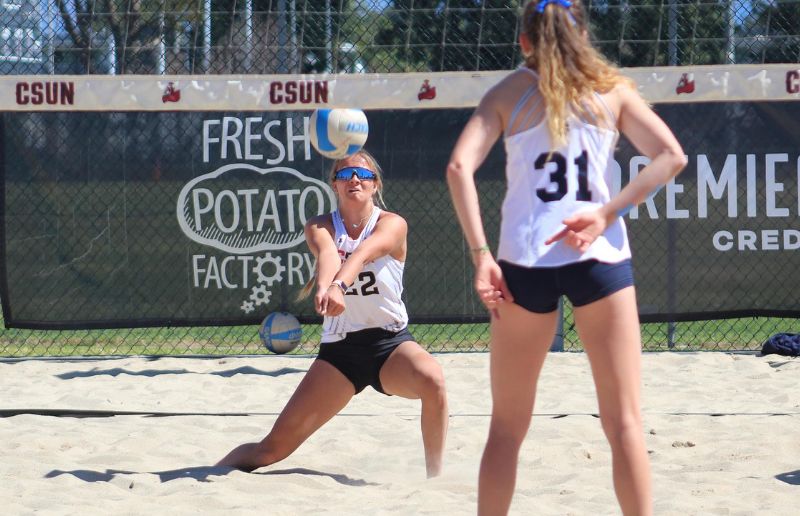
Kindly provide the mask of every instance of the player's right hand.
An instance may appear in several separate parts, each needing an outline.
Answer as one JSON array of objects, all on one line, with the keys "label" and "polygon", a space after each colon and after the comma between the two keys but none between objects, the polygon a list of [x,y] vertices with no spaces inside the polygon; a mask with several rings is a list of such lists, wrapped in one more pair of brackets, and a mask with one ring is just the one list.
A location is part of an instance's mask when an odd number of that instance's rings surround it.
[{"label": "player's right hand", "polygon": [[507,286],[500,267],[489,254],[480,258],[476,264],[474,284],[475,289],[478,294],[481,301],[490,311],[496,308],[499,303],[508,302],[513,302],[513,297]]},{"label": "player's right hand", "polygon": [[316,312],[321,315],[334,317],[342,314],[345,308],[344,299],[344,294],[336,285],[332,285],[324,290],[320,289],[315,296],[314,300]]}]

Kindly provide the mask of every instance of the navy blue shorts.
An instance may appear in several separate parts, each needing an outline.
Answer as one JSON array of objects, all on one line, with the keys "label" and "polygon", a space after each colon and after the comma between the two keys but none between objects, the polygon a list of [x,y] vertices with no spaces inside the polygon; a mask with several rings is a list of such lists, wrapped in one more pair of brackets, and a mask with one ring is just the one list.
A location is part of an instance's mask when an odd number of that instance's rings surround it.
[{"label": "navy blue shorts", "polygon": [[583,306],[603,298],[634,284],[631,259],[616,263],[606,263],[593,260],[579,262],[557,267],[523,267],[503,261],[499,262],[507,285],[514,298],[514,302],[529,311],[537,313],[549,313],[557,309],[559,297],[565,295],[575,307]]},{"label": "navy blue shorts", "polygon": [[407,328],[394,332],[378,328],[369,328],[364,330],[348,333],[342,341],[322,343],[317,358],[328,362],[338,370],[354,385],[356,394],[360,392],[367,386],[372,386],[376,391],[386,394],[381,385],[379,375],[381,368],[394,350],[404,341],[416,341]]}]

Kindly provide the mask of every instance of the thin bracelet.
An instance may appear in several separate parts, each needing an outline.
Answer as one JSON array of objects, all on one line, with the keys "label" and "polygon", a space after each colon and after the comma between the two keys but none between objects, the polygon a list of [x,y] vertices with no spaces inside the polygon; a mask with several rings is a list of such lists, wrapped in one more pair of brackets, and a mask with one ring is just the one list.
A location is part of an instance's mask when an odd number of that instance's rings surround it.
[{"label": "thin bracelet", "polygon": [[481,254],[485,252],[490,253],[491,249],[489,245],[487,244],[484,245],[477,248],[470,249],[470,252],[473,253]]},{"label": "thin bracelet", "polygon": [[338,287],[345,295],[348,289],[344,281],[340,279],[339,280],[335,280],[330,284],[328,288],[330,288],[334,286]]}]

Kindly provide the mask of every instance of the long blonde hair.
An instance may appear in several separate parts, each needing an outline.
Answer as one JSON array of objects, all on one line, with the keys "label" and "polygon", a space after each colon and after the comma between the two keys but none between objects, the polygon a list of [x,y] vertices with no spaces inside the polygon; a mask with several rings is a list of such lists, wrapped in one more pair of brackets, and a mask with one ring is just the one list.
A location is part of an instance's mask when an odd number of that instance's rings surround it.
[{"label": "long blonde hair", "polygon": [[571,7],[566,7],[558,2],[545,2],[539,13],[541,2],[537,0],[530,0],[522,11],[520,29],[530,42],[533,50],[525,56],[525,64],[539,74],[539,88],[545,104],[548,131],[555,145],[566,143],[567,121],[569,113],[607,120],[607,112],[591,100],[594,92],[606,93],[622,82],[634,86],[633,81],[621,75],[617,67],[610,63],[594,48],[589,39],[585,13],[580,0],[571,0]]},{"label": "long blonde hair", "polygon": [[[374,196],[376,204],[384,208],[387,208],[382,196],[383,186],[383,173],[382,169],[374,156],[365,149],[362,148],[349,158],[360,156],[366,161],[370,170],[375,173],[376,177],[374,181],[375,187],[375,191]],[[300,301],[309,296],[314,287],[317,276],[317,270],[315,266],[314,274],[309,279],[298,294],[295,300]],[[335,181],[335,174],[341,168],[342,159],[333,162],[329,172],[329,182],[332,186]]]}]

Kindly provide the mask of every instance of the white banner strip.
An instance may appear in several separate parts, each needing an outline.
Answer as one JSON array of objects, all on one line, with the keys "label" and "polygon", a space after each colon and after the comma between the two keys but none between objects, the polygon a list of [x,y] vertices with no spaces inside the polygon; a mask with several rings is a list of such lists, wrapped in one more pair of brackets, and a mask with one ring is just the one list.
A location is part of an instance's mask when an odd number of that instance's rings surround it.
[{"label": "white banner strip", "polygon": [[[485,72],[445,72],[439,73],[239,76],[0,76],[0,111],[304,111],[320,107],[352,107],[374,109],[470,108],[476,106],[484,92],[507,75],[508,71]],[[635,68],[623,69],[623,73],[636,81],[643,96],[652,103],[730,101],[800,100],[800,66],[793,64],[772,65],[743,65]]]}]

